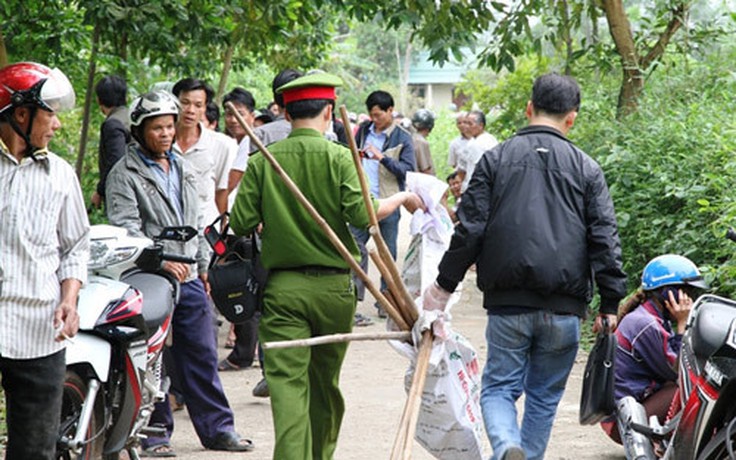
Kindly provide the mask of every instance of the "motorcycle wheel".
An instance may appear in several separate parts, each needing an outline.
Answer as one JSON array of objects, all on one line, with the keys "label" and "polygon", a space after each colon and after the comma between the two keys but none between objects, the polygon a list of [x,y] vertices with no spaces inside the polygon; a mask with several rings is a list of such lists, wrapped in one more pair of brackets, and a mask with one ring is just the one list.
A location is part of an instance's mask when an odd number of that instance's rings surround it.
[{"label": "motorcycle wheel", "polygon": [[[60,431],[60,438],[63,436],[70,439],[75,436],[81,413],[81,409],[88,390],[86,382],[74,371],[67,371],[65,377],[62,404]],[[59,447],[56,458],[60,460],[78,460],[99,459],[102,453],[104,438],[101,433],[103,421],[103,417],[98,412],[96,407],[91,416],[85,439],[92,439],[89,443],[84,445],[79,453]]]},{"label": "motorcycle wheel", "polygon": [[736,417],[734,417],[725,427],[721,428],[705,447],[700,455],[697,460],[736,460]]}]

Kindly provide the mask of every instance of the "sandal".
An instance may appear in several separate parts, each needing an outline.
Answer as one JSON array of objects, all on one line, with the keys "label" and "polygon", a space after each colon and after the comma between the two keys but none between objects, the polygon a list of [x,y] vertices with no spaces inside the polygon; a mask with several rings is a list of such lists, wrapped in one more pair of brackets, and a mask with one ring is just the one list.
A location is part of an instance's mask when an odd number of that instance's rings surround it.
[{"label": "sandal", "polygon": [[252,451],[255,447],[252,441],[241,437],[236,432],[222,432],[217,434],[213,441],[210,445],[204,446],[208,449],[212,450],[236,452],[241,452]]},{"label": "sandal", "polygon": [[170,458],[172,457],[176,457],[176,453],[170,444],[166,443],[167,444],[160,444],[144,448],[140,453],[140,457],[153,457],[162,458],[166,457]]},{"label": "sandal", "polygon": [[236,371],[244,369],[237,365],[233,364],[226,359],[224,359],[218,363],[218,371]]},{"label": "sandal", "polygon": [[355,313],[354,318],[354,326],[357,327],[363,327],[368,326],[373,324],[373,321],[368,317],[360,313]]}]

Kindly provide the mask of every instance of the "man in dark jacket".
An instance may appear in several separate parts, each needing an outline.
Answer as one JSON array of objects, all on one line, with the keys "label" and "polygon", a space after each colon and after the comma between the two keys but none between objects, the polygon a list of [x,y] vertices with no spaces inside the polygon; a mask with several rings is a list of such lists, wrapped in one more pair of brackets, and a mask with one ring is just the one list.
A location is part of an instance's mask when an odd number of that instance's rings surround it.
[{"label": "man in dark jacket", "polygon": [[[384,91],[373,91],[366,100],[366,108],[371,119],[360,125],[356,134],[356,142],[362,157],[362,165],[370,184],[370,193],[377,198],[385,198],[405,189],[406,172],[416,170],[415,151],[411,134],[396,123],[393,117],[394,101],[391,95]],[[397,253],[397,242],[400,213],[399,209],[379,223],[380,232],[395,260]],[[368,259],[365,245],[370,236],[368,230],[351,228],[361,251],[361,266],[367,273]],[[354,277],[358,291],[358,299],[363,300],[365,287],[359,278]],[[379,316],[385,317],[385,312],[377,305]],[[381,289],[385,291],[385,284],[382,279]]]},{"label": "man in dark jacket", "polygon": [[107,176],[112,166],[127,153],[127,145],[131,139],[128,111],[126,104],[127,86],[126,81],[117,76],[111,75],[103,78],[96,84],[95,89],[98,103],[102,112],[107,117],[100,127],[100,136],[98,156],[99,180],[97,187],[91,198],[92,205],[99,208],[104,200]]},{"label": "man in dark jacket", "polygon": [[[507,141],[486,152],[478,163],[458,211],[459,222],[449,248],[441,261],[436,282],[422,295],[425,308],[444,308],[449,297],[472,264],[477,263],[477,277],[489,318],[487,328],[488,357],[483,376],[481,402],[486,428],[496,459],[543,459],[556,411],[578,348],[580,322],[592,297],[593,281],[597,284],[601,299],[600,312],[593,329],[599,329],[604,315],[615,328],[617,305],[625,293],[625,275],[622,270],[620,245],[613,205],[602,171],[598,164],[564,137],[575,122],[580,102],[580,89],[572,78],[548,73],[536,79],[526,113],[531,123]],[[515,401],[525,392],[525,405],[522,426],[518,427]]]}]

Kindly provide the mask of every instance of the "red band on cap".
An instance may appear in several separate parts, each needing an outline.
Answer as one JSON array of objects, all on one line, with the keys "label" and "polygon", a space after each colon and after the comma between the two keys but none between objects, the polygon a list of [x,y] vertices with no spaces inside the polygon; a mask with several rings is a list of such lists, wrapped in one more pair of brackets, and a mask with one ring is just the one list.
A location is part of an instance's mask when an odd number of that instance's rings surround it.
[{"label": "red band on cap", "polygon": [[322,87],[302,87],[283,91],[283,99],[285,105],[291,102],[303,100],[322,99],[335,100],[335,87],[320,86]]}]

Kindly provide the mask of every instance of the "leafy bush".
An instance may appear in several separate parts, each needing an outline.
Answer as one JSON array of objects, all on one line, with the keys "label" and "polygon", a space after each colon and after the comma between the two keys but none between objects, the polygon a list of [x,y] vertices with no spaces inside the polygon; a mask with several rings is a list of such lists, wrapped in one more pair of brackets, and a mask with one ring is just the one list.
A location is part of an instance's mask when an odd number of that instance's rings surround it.
[{"label": "leafy bush", "polygon": [[[600,162],[605,172],[616,207],[623,249],[624,264],[633,290],[639,284],[638,278],[647,260],[664,253],[675,253],[687,256],[702,268],[716,291],[725,295],[733,295],[736,284],[730,254],[734,251],[722,237],[727,227],[736,215],[730,186],[736,179],[736,164],[733,158],[736,125],[731,114],[736,84],[734,77],[714,62],[690,63],[691,72],[656,73],[647,83],[647,89],[638,112],[621,121],[614,120],[613,105],[596,102],[603,100],[593,92],[593,104],[584,104],[578,122],[571,135],[580,146]],[[583,81],[584,89],[595,86]]]}]

